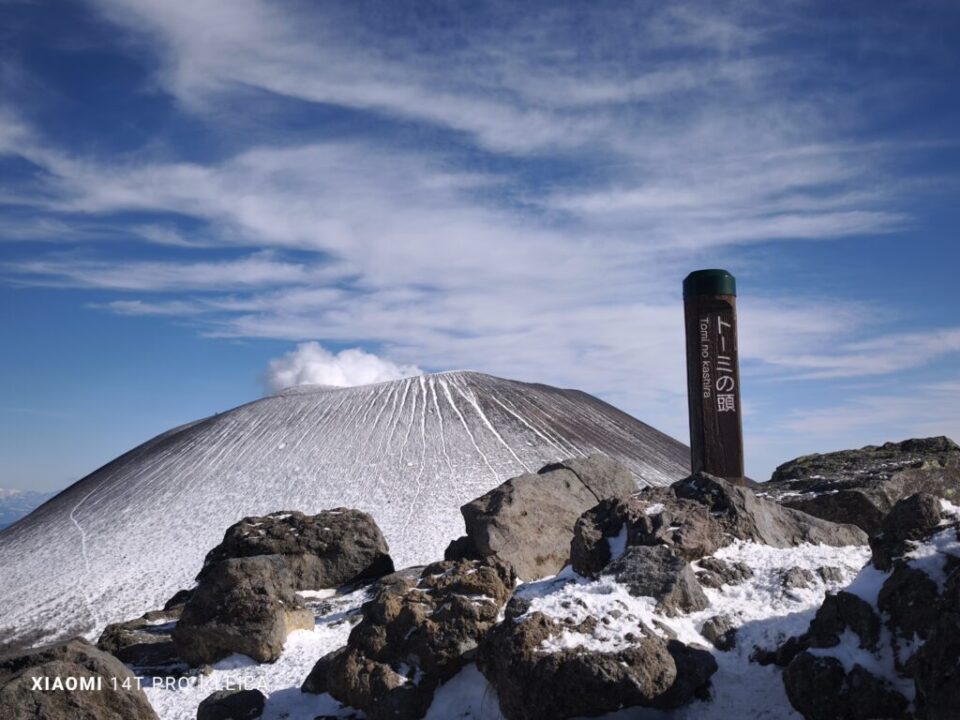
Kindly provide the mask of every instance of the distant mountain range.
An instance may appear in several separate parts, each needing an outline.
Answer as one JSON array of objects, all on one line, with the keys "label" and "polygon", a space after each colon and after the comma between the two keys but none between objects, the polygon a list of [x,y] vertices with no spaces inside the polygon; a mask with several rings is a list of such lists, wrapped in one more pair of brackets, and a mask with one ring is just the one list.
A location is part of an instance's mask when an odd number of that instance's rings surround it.
[{"label": "distant mountain range", "polygon": [[631,469],[638,486],[666,485],[688,474],[688,449],[683,444],[586,393],[497,378],[474,372],[449,372],[351,388],[299,387],[166,432],[130,451],[64,490],[31,516],[0,534],[0,636],[37,641],[103,629],[105,623],[139,615],[146,609],[160,605],[178,589],[191,586],[208,549],[220,542],[227,527],[244,517],[292,509],[312,513],[344,506],[370,512],[385,535],[399,568],[437,560],[450,540],[464,533],[459,507],[508,479],[562,459],[598,453],[609,455]]},{"label": "distant mountain range", "polygon": [[13,489],[0,488],[0,530],[4,529],[29,513],[48,499],[54,496],[56,492],[41,492]]}]

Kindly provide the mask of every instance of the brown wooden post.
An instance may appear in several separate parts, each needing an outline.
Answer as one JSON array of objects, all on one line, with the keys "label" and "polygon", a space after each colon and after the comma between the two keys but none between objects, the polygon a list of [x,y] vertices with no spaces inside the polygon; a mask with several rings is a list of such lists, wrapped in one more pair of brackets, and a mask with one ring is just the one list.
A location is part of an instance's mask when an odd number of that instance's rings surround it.
[{"label": "brown wooden post", "polygon": [[691,272],[683,282],[686,337],[691,463],[693,473],[701,471],[739,483],[744,483],[744,473],[740,387],[737,338],[736,295],[735,278],[725,270],[710,269]]}]

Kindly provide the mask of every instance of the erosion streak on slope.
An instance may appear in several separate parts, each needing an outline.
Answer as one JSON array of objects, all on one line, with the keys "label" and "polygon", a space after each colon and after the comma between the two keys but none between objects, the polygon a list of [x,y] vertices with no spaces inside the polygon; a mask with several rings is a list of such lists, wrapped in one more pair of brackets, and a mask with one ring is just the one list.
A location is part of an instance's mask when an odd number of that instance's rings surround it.
[{"label": "erosion streak on slope", "polygon": [[543,440],[545,440],[558,450],[564,450],[560,446],[525,420],[523,416],[517,413],[499,398],[495,395],[490,394],[490,399],[509,413],[513,417],[520,421],[521,424],[535,435]]},{"label": "erosion streak on slope", "polygon": [[503,438],[490,422],[472,393],[468,395],[458,384],[453,384],[459,394],[472,406],[482,422],[500,443],[513,457],[519,463],[528,471],[530,470],[529,466],[521,460],[510,446],[505,442]]},{"label": "erosion streak on slope", "polygon": [[[547,410],[529,397],[525,398],[536,411],[540,414],[543,421],[544,432],[548,435],[553,435],[557,441],[549,441],[560,450],[564,444],[575,454],[583,456],[584,453],[563,437],[555,427],[553,427],[551,422],[553,419]],[[569,451],[563,450],[564,454]]]},{"label": "erosion streak on slope", "polygon": [[[69,517],[71,521],[76,527],[80,534],[80,546],[81,554],[84,564],[84,581],[90,577],[90,564],[86,544],[86,533],[76,517],[76,512],[85,501],[99,489],[99,486],[95,487],[78,502],[69,513]],[[92,616],[95,628],[101,626],[101,622],[100,617],[85,590],[86,582],[81,582],[80,591],[88,610]]]},{"label": "erosion streak on slope", "polygon": [[464,417],[456,405],[450,392],[449,388],[445,379],[440,378],[439,381],[447,398],[448,402],[455,412],[469,437],[472,444],[487,466],[494,477],[498,475],[490,463],[487,455],[483,453],[477,443],[474,435],[469,428]]},{"label": "erosion streak on slope", "polygon": [[431,376],[428,380],[434,406],[438,423],[442,454],[449,469],[453,472],[453,466],[447,450],[443,418],[437,398],[436,387],[436,379]]},{"label": "erosion streak on slope", "polygon": [[427,392],[423,376],[418,378],[423,397],[423,402],[421,405],[420,426],[421,446],[421,453],[419,469],[415,479],[416,489],[413,497],[410,503],[406,518],[401,529],[399,536],[401,543],[405,540],[408,528],[415,515],[416,506],[422,492],[423,488],[422,480],[425,468],[427,442],[426,433],[426,422]]}]

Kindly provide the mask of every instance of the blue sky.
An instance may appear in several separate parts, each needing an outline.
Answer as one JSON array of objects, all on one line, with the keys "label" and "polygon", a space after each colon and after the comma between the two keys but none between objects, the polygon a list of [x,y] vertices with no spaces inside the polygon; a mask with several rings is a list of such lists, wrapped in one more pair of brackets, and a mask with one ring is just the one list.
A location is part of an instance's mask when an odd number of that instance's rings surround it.
[{"label": "blue sky", "polygon": [[98,0],[86,3],[0,1],[0,487],[59,488],[161,430],[254,399],[282,377],[314,378],[355,368],[357,357],[382,373],[463,368],[588,390],[686,441],[686,415],[680,281],[692,268],[722,266],[738,275],[748,474],[764,479],[776,464],[799,454],[929,434],[960,436],[960,326],[957,297],[960,143],[960,8],[953,2],[455,3]]}]

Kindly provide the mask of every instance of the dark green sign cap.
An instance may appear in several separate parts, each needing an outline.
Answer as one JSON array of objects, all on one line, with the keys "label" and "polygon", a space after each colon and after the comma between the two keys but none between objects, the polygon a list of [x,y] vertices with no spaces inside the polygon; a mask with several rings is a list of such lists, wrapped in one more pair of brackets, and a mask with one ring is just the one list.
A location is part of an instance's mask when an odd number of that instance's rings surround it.
[{"label": "dark green sign cap", "polygon": [[683,297],[702,295],[725,295],[736,296],[736,282],[734,276],[724,269],[705,269],[692,272],[685,279],[683,283]]}]

